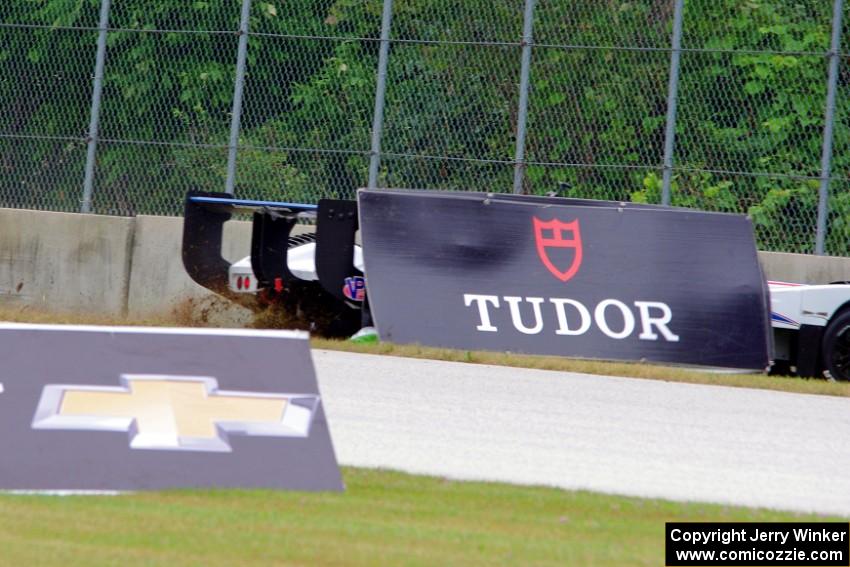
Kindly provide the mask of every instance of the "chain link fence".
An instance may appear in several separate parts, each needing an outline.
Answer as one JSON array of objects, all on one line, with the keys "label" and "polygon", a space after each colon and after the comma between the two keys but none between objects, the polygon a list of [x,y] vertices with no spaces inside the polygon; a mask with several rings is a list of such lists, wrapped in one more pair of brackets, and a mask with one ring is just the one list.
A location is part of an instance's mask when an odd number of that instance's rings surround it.
[{"label": "chain link fence", "polygon": [[233,191],[238,197],[310,202],[322,197],[351,197],[364,185],[531,193],[669,204],[710,210],[744,212],[753,217],[761,249],[850,255],[850,46],[850,13],[842,0],[467,0],[263,0],[170,2],[89,0],[11,0],[0,5],[0,206],[123,215],[180,214],[186,190]]}]

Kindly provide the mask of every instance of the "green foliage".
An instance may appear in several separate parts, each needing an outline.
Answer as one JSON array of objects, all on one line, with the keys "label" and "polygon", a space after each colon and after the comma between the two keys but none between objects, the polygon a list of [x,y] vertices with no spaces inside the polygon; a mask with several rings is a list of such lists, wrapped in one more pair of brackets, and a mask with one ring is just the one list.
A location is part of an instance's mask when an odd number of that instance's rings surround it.
[{"label": "green foliage", "polygon": [[[819,182],[806,178],[819,177],[826,89],[826,68],[824,54],[829,48],[830,15],[828,3],[794,3],[769,0],[691,2],[686,9],[688,46],[720,50],[713,53],[685,53],[680,90],[676,164],[683,169],[676,176],[677,190],[673,192],[673,204],[727,211],[747,212],[752,216],[761,248],[798,252],[813,252]],[[836,151],[833,172],[846,172],[850,154]],[[848,254],[847,243],[830,240],[831,253]],[[846,122],[837,124],[836,131],[846,130]],[[838,103],[848,106],[846,97]]]},{"label": "green foliage", "polygon": [[[750,213],[763,249],[811,252],[817,211],[831,3],[775,0],[692,0],[686,3],[672,195],[674,205]],[[524,189],[530,193],[657,203],[661,198],[661,172],[666,116],[672,5],[668,0],[611,1],[539,2],[536,10]],[[112,5],[108,46],[95,198],[99,213],[178,213],[186,189],[221,190],[224,180],[238,35],[218,31],[238,29],[240,1],[196,1],[183,3],[123,0]],[[374,0],[254,1],[238,163],[237,193],[244,196],[301,200],[350,195],[367,180],[382,2]],[[395,186],[506,191],[512,187],[522,16],[515,0],[398,0],[393,13],[393,38],[415,41],[393,42],[388,72],[381,183]],[[100,0],[16,0],[0,5],[0,22],[51,26],[46,29],[0,28],[0,116],[9,117],[0,127],[0,194],[8,203],[73,210],[79,205]],[[827,242],[830,253],[850,254],[850,199],[847,182],[834,181]],[[850,179],[850,109],[844,57],[835,128],[833,178]],[[50,136],[51,141],[33,141],[31,136]]]}]

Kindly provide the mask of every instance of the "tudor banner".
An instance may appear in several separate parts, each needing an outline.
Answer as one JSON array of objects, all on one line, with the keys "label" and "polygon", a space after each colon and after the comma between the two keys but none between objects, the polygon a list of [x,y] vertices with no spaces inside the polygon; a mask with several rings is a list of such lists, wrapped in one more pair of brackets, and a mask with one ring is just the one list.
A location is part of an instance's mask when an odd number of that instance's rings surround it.
[{"label": "tudor banner", "polygon": [[317,385],[306,332],[278,331],[1,324],[0,331],[0,439],[0,490],[131,490],[188,487],[257,487],[302,490],[342,490],[342,485]]},{"label": "tudor banner", "polygon": [[732,368],[764,369],[768,364],[770,344],[767,291],[758,261],[751,223],[745,216],[656,206],[556,198],[474,193],[382,189],[359,191],[361,229],[369,299],[381,340],[466,349],[481,349],[605,359],[658,361]]}]

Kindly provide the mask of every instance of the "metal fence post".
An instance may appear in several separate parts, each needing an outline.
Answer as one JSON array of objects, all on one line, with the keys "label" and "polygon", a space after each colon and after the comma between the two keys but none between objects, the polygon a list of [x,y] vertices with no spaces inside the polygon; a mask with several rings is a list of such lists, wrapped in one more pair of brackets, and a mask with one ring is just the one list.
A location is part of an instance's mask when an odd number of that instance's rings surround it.
[{"label": "metal fence post", "polygon": [[533,21],[535,0],[526,0],[525,4],[523,28],[520,86],[520,92],[518,105],[517,132],[515,152],[515,164],[513,184],[513,194],[521,194],[523,182],[525,175],[525,150],[527,127],[528,101],[529,92],[531,59],[533,42]]},{"label": "metal fence post", "polygon": [[91,213],[91,208],[96,160],[97,141],[99,133],[99,128],[106,49],[107,33],[108,29],[110,6],[110,0],[102,0],[98,26],[99,32],[97,46],[95,70],[94,69],[92,100],[91,105],[89,130],[87,140],[87,150],[83,194],[81,208],[82,213]]},{"label": "metal fence post", "polygon": [[843,0],[835,0],[833,13],[831,45],[829,53],[829,65],[827,91],[821,165],[815,251],[816,255],[823,255],[825,251],[825,243],[831,169],[833,133],[840,54],[840,45],[842,25]]},{"label": "metal fence post", "polygon": [[663,163],[662,198],[662,205],[670,205],[671,199],[671,190],[675,145],[675,131],[677,115],[677,107],[679,76],[683,20],[684,0],[675,0],[673,25],[671,45],[671,55],[665,135]]},{"label": "metal fence post", "polygon": [[234,195],[236,167],[237,150],[240,128],[245,74],[251,0],[243,0],[240,20],[239,37],[236,71],[229,143],[228,148],[228,156],[226,185],[225,192]]},{"label": "metal fence post", "polygon": [[390,42],[390,34],[393,5],[393,0],[384,0],[383,5],[380,42],[375,101],[372,128],[368,185],[368,189],[376,189],[380,164],[381,146],[385,105],[386,81]]}]

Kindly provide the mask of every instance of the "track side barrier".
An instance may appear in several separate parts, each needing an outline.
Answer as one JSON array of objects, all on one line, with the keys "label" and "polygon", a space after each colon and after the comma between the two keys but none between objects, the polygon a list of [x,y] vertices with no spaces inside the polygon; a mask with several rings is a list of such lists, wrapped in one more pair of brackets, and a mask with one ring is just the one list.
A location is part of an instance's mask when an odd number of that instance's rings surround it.
[{"label": "track side barrier", "polygon": [[570,199],[475,193],[361,189],[359,197],[364,259],[373,317],[382,340],[465,349],[480,349],[601,359],[663,362],[763,370],[768,364],[771,347],[768,292],[758,260],[751,223],[745,216],[653,206]]}]

